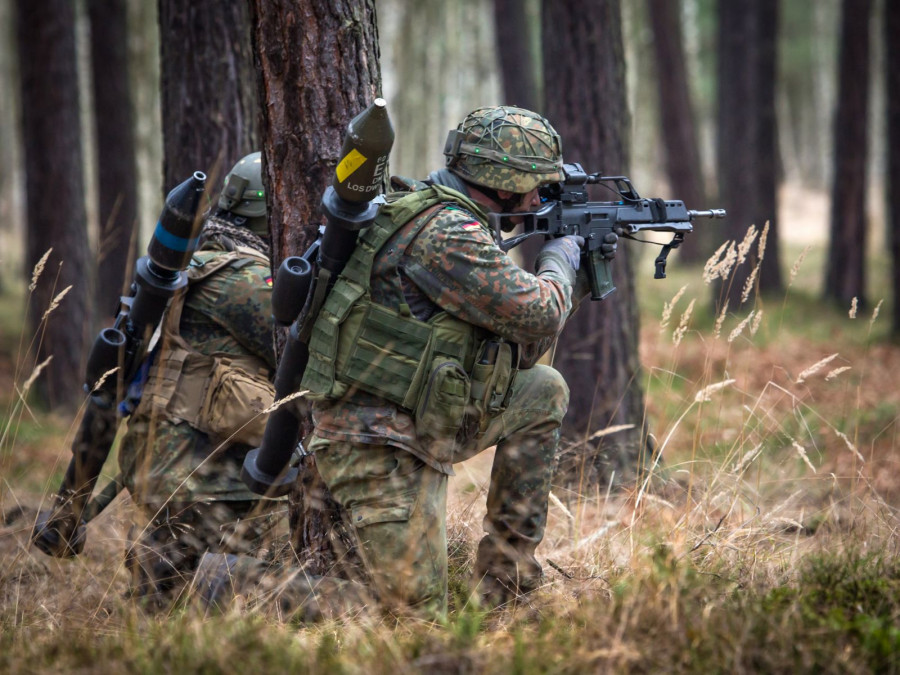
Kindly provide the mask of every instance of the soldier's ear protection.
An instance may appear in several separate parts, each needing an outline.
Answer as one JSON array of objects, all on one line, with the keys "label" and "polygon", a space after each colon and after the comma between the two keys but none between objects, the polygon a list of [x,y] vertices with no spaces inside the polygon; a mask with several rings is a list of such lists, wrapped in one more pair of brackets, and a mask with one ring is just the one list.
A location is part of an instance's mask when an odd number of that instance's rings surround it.
[{"label": "soldier's ear protection", "polygon": [[456,158],[460,157],[460,148],[465,138],[465,134],[458,129],[449,130],[443,153],[447,157],[446,161],[448,165]]},{"label": "soldier's ear protection", "polygon": [[227,178],[220,197],[220,207],[230,210],[243,201],[248,200],[262,200],[264,196],[262,190],[246,189],[251,181],[232,172]]},{"label": "soldier's ear protection", "polygon": [[247,179],[232,172],[227,178],[221,194],[221,198],[225,203],[220,205],[227,210],[230,210],[244,199],[244,194],[249,182]]}]

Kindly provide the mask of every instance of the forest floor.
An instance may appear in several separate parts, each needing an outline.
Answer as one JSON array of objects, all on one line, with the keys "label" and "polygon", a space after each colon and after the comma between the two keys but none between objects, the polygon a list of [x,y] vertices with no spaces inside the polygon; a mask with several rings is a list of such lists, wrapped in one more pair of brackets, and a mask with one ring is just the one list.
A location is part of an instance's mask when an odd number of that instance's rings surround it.
[{"label": "forest floor", "polygon": [[[28,534],[41,501],[59,484],[74,426],[71,419],[26,408],[15,393],[32,373],[15,371],[20,352],[21,297],[0,296],[0,522],[0,672],[192,672],[286,671],[367,673],[448,672],[900,672],[900,563],[897,534],[900,493],[900,347],[887,339],[889,298],[875,292],[866,309],[824,307],[816,297],[824,252],[800,224],[784,250],[786,292],[713,316],[702,270],[681,266],[673,255],[667,282],[652,281],[652,257],[643,256],[637,269],[641,302],[641,356],[650,427],[660,446],[656,462],[633,483],[572,491],[554,487],[546,538],[537,551],[547,576],[546,586],[511,606],[486,613],[467,601],[464,590],[483,516],[490,452],[459,466],[451,484],[448,529],[451,541],[451,613],[441,624],[353,616],[309,626],[248,607],[210,617],[190,605],[152,616],[125,599],[127,579],[121,563],[130,510],[124,495],[90,525],[86,552],[73,561],[47,558],[28,545]],[[880,260],[873,265],[875,279],[888,263]]]}]

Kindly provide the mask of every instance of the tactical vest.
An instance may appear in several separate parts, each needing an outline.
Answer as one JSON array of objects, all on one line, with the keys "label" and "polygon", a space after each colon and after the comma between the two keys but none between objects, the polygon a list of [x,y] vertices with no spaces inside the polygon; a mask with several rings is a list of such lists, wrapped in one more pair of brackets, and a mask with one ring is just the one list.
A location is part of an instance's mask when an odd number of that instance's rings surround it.
[{"label": "tactical vest", "polygon": [[[503,409],[515,369],[512,347],[489,332],[442,311],[424,322],[413,317],[401,294],[398,310],[371,301],[370,280],[375,258],[384,245],[402,227],[414,220],[412,239],[448,203],[466,205],[464,196],[439,184],[414,192],[389,194],[373,224],[362,232],[354,251],[324,303],[313,326],[309,342],[309,360],[300,386],[311,400],[340,399],[358,390],[379,396],[415,414],[416,425],[429,435],[455,435],[462,425],[464,416]],[[487,342],[500,348],[491,350],[491,363],[476,364],[476,357],[484,352]]]},{"label": "tactical vest", "polygon": [[237,442],[257,446],[261,443],[267,416],[259,414],[274,402],[274,389],[269,380],[270,370],[262,359],[253,355],[238,355],[221,352],[206,355],[195,350],[180,336],[180,319],[189,287],[201,282],[225,268],[240,269],[256,261],[269,265],[269,259],[252,248],[238,246],[235,251],[224,253],[220,251],[197,251],[187,271],[188,286],[176,294],[167,310],[161,330],[159,354],[144,386],[142,399],[135,413],[155,412],[175,423],[184,422],[220,441]]}]

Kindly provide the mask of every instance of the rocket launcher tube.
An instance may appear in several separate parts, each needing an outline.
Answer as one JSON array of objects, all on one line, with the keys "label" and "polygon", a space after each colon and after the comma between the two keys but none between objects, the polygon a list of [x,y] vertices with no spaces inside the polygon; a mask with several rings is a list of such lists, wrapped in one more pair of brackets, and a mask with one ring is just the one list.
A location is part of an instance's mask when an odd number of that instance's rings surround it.
[{"label": "rocket launcher tube", "polygon": [[[130,295],[122,297],[114,326],[101,331],[94,343],[88,358],[85,388],[91,395],[71,448],[73,455],[50,512],[42,513],[31,536],[36,546],[49,555],[68,556],[79,553],[83,545],[82,514],[115,438],[118,421],[116,406],[117,381],[127,385],[145,357],[149,339],[174,294],[187,284],[186,269],[197,247],[202,220],[200,210],[207,177],[199,171],[168,193],[156,230],[147,248],[147,255],[138,260]],[[100,388],[94,389],[103,375],[117,367],[116,377],[108,376]]]},{"label": "rocket launcher tube", "polygon": [[[379,98],[349,123],[341,153],[332,182],[323,195],[322,208],[327,220],[316,263],[317,271],[308,293],[306,305],[292,327],[287,346],[276,373],[276,401],[297,391],[308,361],[307,340],[320,309],[332,286],[355,248],[359,231],[372,224],[379,207],[371,201],[381,192],[394,135],[384,99]],[[300,421],[294,407],[283,406],[269,415],[261,447],[247,454],[240,477],[250,489],[259,494],[279,497],[289,491],[297,470],[284,471],[299,440]],[[283,382],[284,392],[278,385]]]},{"label": "rocket launcher tube", "polygon": [[205,190],[206,175],[198,170],[187,180],[175,187],[166,197],[165,204],[153,236],[148,246],[147,253],[154,268],[162,268],[154,270],[160,277],[166,276],[161,270],[167,270],[176,274],[187,267],[193,254],[197,250],[201,222],[197,218],[198,208]]}]

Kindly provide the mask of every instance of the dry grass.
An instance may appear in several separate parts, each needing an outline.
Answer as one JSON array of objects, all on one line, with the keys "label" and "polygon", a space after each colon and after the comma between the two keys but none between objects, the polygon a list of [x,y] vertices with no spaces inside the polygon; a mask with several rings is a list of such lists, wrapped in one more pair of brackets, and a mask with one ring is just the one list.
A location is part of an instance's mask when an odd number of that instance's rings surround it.
[{"label": "dry grass", "polygon": [[[551,500],[547,535],[537,554],[547,572],[547,586],[512,607],[485,614],[466,602],[464,588],[481,527],[491,455],[487,452],[461,466],[451,484],[450,513],[452,614],[445,625],[355,618],[312,626],[279,623],[247,609],[207,618],[188,607],[158,617],[145,614],[124,597],[126,582],[121,566],[128,511],[127,501],[119,501],[92,524],[85,553],[74,562],[44,558],[27,545],[27,535],[43,493],[53,487],[67,423],[34,413],[42,428],[33,432],[25,415],[17,415],[18,431],[0,445],[5,520],[0,531],[0,671],[103,670],[233,672],[251,668],[317,672],[405,673],[410,672],[898,672],[900,661],[900,565],[897,561],[897,508],[900,503],[900,391],[892,374],[900,372],[900,349],[881,340],[878,316],[811,308],[799,291],[715,316],[704,316],[706,288],[695,270],[679,292],[680,279],[649,291],[653,310],[644,312],[641,349],[652,428],[661,445],[652,465],[634,484],[618,489],[600,485],[587,494],[555,493]],[[752,241],[721,249],[734,266]],[[800,273],[807,248],[793,266],[791,281]],[[720,274],[722,263],[706,266]]]}]

